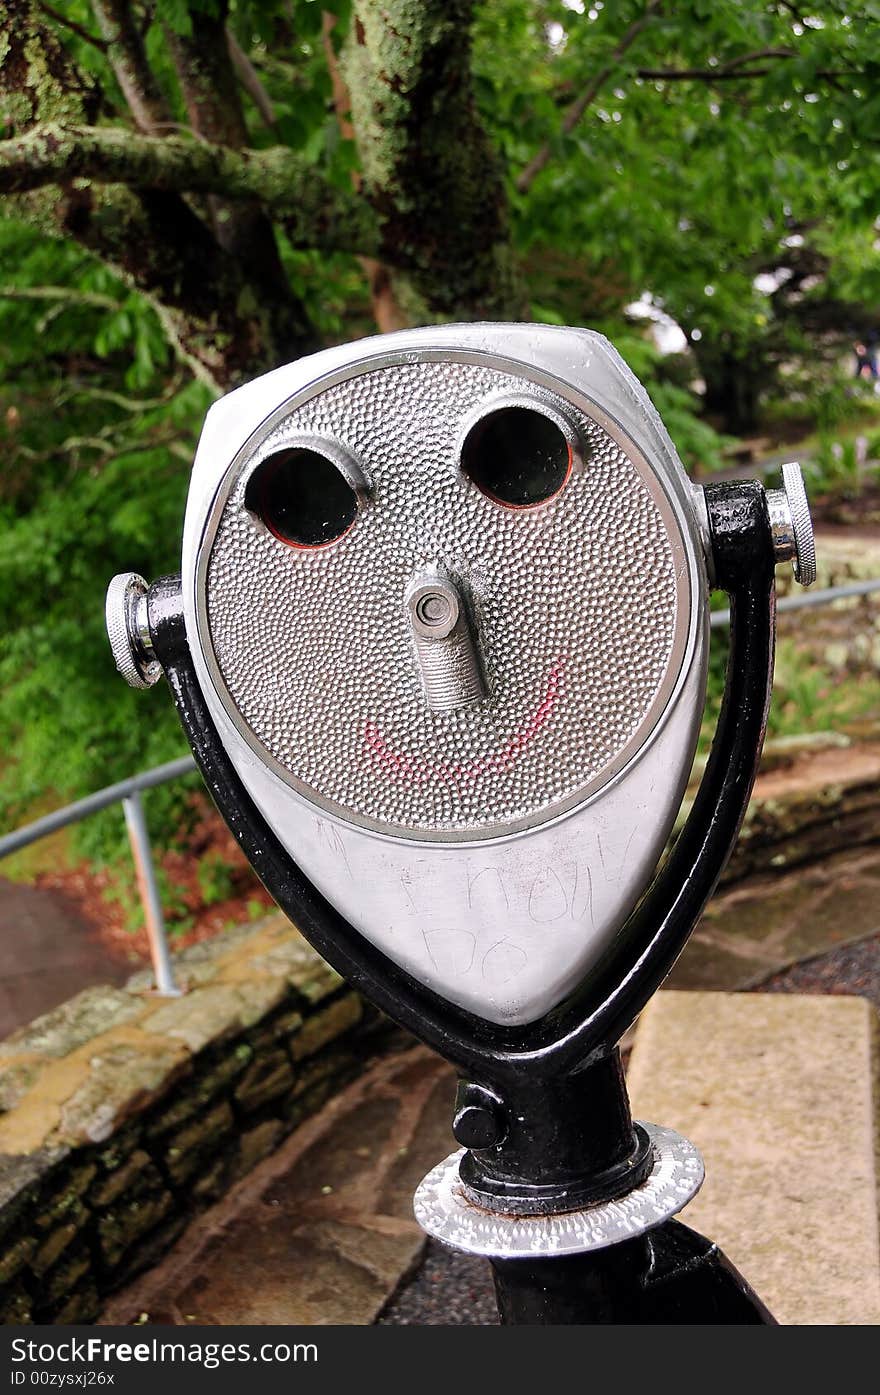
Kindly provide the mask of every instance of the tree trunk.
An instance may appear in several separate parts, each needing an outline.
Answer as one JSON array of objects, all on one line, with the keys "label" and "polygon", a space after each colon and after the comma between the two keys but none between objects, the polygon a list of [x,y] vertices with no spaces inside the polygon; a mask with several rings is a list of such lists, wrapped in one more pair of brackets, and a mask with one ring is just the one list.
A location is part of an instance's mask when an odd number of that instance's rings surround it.
[{"label": "tree trunk", "polygon": [[477,110],[471,68],[472,0],[425,0],[416,6],[409,0],[355,0],[352,29],[345,50],[343,68],[351,99],[351,114],[363,171],[363,190],[382,220],[386,263],[399,269],[391,273],[394,300],[412,320],[523,318],[527,307],[511,247],[508,204],[500,164]]},{"label": "tree trunk", "polygon": [[[294,294],[284,272],[271,221],[258,204],[212,196],[208,200],[213,230],[219,244],[236,259],[253,288],[263,319],[267,355],[274,367],[318,348],[318,342],[304,306]],[[248,134],[240,99],[239,85],[229,51],[225,25],[227,6],[224,2],[215,16],[196,11],[191,15],[192,33],[186,37],[166,31],[191,127],[202,139],[237,150],[248,145]]]},{"label": "tree trunk", "polygon": [[773,385],[775,370],[755,346],[748,355],[735,352],[727,346],[711,343],[704,338],[692,346],[705,386],[704,402],[707,414],[718,421],[722,430],[734,435],[746,435],[757,430],[761,397]]}]

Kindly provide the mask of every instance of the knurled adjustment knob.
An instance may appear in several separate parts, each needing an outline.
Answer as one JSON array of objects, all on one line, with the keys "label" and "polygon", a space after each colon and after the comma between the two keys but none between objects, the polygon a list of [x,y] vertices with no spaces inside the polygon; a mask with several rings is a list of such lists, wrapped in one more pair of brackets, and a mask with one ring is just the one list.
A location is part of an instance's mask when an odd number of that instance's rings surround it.
[{"label": "knurled adjustment knob", "polygon": [[161,677],[162,669],[153,650],[147,620],[146,600],[148,587],[145,579],[138,574],[131,572],[115,575],[107,588],[105,607],[105,622],[111,649],[117,670],[131,687],[141,689],[151,687]]},{"label": "knurled adjustment knob", "polygon": [[816,555],[814,534],[801,467],[796,461],[782,464],[782,489],[767,490],[767,501],[776,562],[792,561],[795,580],[805,587],[811,585],[816,579]]}]

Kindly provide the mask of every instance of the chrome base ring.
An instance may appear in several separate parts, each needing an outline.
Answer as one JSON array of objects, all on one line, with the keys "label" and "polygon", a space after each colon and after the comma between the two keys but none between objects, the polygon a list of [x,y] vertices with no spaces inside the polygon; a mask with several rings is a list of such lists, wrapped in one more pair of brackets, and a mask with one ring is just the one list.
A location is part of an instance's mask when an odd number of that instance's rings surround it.
[{"label": "chrome base ring", "polygon": [[550,1216],[517,1217],[486,1211],[468,1198],[459,1176],[459,1164],[465,1150],[456,1151],[427,1174],[414,1195],[414,1213],[419,1224],[429,1234],[454,1249],[490,1258],[509,1259],[578,1254],[601,1249],[643,1234],[678,1213],[698,1191],[705,1177],[702,1158],[693,1144],[673,1130],[640,1121],[650,1138],[655,1163],[645,1182],[625,1196],[591,1207]]}]

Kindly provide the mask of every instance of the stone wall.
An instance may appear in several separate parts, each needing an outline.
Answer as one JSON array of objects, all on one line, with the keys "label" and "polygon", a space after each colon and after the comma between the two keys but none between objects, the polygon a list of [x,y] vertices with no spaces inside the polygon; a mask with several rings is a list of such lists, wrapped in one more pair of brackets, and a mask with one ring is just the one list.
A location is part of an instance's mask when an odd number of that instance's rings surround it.
[{"label": "stone wall", "polygon": [[193,947],[177,958],[177,969],[187,992],[173,1000],[152,995],[149,974],[137,974],[123,989],[92,987],[0,1044],[0,1322],[87,1323],[98,1314],[103,1296],[149,1264],[174,1241],[195,1213],[216,1199],[358,1069],[384,1025],[277,913],[260,922]]}]

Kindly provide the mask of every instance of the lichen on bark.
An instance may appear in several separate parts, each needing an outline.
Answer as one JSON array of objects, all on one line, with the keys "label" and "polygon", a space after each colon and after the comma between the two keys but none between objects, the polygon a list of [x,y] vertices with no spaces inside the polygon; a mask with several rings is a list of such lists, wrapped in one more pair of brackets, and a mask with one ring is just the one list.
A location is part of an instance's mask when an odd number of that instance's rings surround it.
[{"label": "lichen on bark", "polygon": [[422,304],[427,317],[494,318],[522,314],[524,297],[510,243],[509,212],[500,163],[477,109],[471,73],[470,27],[473,15],[473,0],[355,0],[352,27],[344,54],[344,70],[351,97],[351,113],[363,170],[363,191],[381,218],[385,259],[396,268],[395,289],[402,303]]},{"label": "lichen on bark", "polygon": [[526,307],[512,247],[503,171],[476,106],[470,55],[471,0],[356,0],[344,64],[361,167],[349,188],[286,146],[250,149],[235,70],[229,56],[225,4],[209,13],[193,6],[191,34],[166,33],[165,41],[191,133],[180,136],[169,71],[155,77],[129,0],[94,0],[108,66],[108,97],[78,68],[58,29],[33,0],[8,0],[0,26],[3,61],[0,90],[7,139],[0,141],[0,191],[13,200],[13,210],[54,236],[72,236],[151,300],[180,355],[217,391],[318,346],[318,337],[277,250],[276,232],[282,229],[291,247],[353,254],[370,279],[373,303],[385,328],[402,321],[521,317]]},{"label": "lichen on bark", "polygon": [[30,140],[34,165],[52,166],[55,187],[15,200],[14,211],[55,235],[72,236],[153,301],[174,346],[198,377],[220,392],[298,352],[317,346],[309,324],[296,321],[286,342],[279,345],[277,303],[260,292],[259,277],[253,295],[242,294],[251,280],[244,260],[227,251],[180,194],[143,188],[91,184],[76,177],[76,155],[65,161],[62,132],[71,126],[105,136],[114,128],[93,127],[101,103],[96,83],[83,75],[34,7],[25,0],[9,0],[3,33],[7,56],[0,77],[0,110],[9,134]]}]

